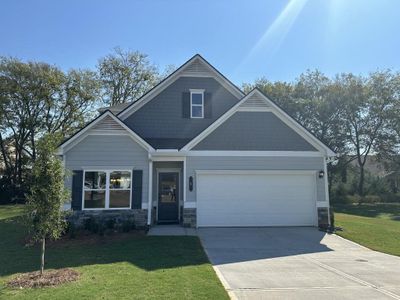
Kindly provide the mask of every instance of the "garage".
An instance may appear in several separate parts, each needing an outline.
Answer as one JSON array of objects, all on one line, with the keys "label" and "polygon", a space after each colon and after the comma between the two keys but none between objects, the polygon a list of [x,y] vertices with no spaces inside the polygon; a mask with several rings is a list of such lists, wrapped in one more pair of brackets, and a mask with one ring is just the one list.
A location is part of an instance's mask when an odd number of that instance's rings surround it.
[{"label": "garage", "polygon": [[316,197],[316,178],[315,171],[245,171],[241,170],[237,171],[228,170],[218,171],[196,171],[197,187],[196,191],[197,205],[197,227],[214,226],[317,226]]}]

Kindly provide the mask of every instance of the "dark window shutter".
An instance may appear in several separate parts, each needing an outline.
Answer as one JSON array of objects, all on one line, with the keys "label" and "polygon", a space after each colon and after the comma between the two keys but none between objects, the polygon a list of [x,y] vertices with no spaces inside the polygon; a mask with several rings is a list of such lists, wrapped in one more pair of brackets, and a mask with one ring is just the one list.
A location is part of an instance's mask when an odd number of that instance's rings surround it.
[{"label": "dark window shutter", "polygon": [[212,118],[212,108],[211,93],[204,93],[204,117],[207,118]]},{"label": "dark window shutter", "polygon": [[141,170],[133,170],[132,177],[133,182],[132,185],[132,209],[141,209],[142,199],[142,183],[143,171]]},{"label": "dark window shutter", "polygon": [[182,94],[182,117],[185,118],[190,118],[190,94],[189,92],[185,92],[183,93]]},{"label": "dark window shutter", "polygon": [[83,182],[83,171],[81,170],[75,170],[73,171],[72,184],[72,190],[71,197],[72,195],[71,209],[75,211],[82,210],[82,202]]}]

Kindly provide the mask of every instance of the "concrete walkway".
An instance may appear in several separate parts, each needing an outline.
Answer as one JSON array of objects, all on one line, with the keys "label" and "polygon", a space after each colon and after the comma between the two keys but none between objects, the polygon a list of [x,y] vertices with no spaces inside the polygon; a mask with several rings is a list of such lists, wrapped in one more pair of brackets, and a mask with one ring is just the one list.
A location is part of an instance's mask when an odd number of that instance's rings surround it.
[{"label": "concrete walkway", "polygon": [[151,227],[148,233],[148,235],[155,236],[195,236],[198,234],[197,233],[196,229],[192,228],[186,228],[182,226],[173,224],[169,225],[158,225]]},{"label": "concrete walkway", "polygon": [[314,228],[300,227],[296,228],[203,228],[198,230],[199,237],[218,275],[232,298],[245,299],[364,299],[400,299],[400,258],[373,251],[335,235],[327,235]]}]

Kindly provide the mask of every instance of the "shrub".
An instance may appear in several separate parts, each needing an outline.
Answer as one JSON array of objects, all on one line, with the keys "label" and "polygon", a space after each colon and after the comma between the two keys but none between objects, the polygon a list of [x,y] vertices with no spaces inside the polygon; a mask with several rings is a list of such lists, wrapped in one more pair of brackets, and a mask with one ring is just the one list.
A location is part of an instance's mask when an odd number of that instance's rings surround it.
[{"label": "shrub", "polygon": [[361,201],[363,203],[378,203],[382,202],[382,200],[380,196],[374,195],[367,195],[363,197]]}]

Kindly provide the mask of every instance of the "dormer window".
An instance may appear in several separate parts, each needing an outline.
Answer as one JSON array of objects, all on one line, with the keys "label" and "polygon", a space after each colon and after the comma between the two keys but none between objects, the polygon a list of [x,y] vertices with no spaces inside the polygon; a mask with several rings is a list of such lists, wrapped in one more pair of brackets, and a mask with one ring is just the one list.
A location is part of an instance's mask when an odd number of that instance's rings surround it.
[{"label": "dormer window", "polygon": [[190,92],[190,114],[191,118],[204,118],[204,90],[196,89],[191,89]]}]

